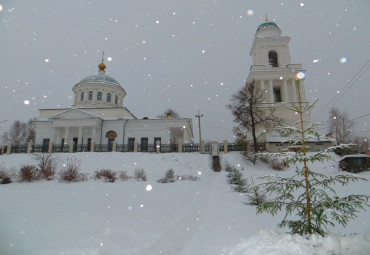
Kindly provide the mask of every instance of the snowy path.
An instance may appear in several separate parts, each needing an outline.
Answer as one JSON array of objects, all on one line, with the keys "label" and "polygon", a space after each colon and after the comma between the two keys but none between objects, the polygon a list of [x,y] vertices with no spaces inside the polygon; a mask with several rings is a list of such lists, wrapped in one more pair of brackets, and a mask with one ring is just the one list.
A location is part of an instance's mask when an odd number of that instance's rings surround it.
[{"label": "snowy path", "polygon": [[206,223],[213,205],[216,199],[216,183],[221,179],[225,181],[225,178],[219,173],[210,173],[207,178],[207,182],[202,182],[194,192],[193,195],[194,199],[188,208],[184,208],[183,213],[176,216],[176,217],[166,229],[159,234],[159,238],[151,244],[144,248],[140,254],[181,254],[187,246],[189,242],[194,236],[202,225]]}]

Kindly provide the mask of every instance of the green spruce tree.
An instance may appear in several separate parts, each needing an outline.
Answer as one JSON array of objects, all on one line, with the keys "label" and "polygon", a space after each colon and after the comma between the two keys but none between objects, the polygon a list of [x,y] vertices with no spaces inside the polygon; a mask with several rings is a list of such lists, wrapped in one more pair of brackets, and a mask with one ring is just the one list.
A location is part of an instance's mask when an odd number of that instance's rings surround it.
[{"label": "green spruce tree", "polygon": [[360,209],[365,210],[365,206],[369,206],[368,201],[369,195],[350,195],[342,197],[338,197],[333,186],[337,184],[346,185],[352,182],[366,179],[351,175],[345,175],[329,176],[316,172],[309,168],[309,162],[333,160],[329,153],[325,152],[319,152],[307,154],[307,148],[306,144],[309,139],[321,140],[325,138],[322,135],[315,131],[315,127],[321,124],[313,123],[305,123],[303,114],[311,109],[313,105],[306,102],[302,102],[301,97],[299,78],[296,83],[298,94],[298,103],[287,107],[297,113],[299,118],[295,126],[282,126],[277,128],[286,136],[290,137],[293,144],[301,145],[302,149],[294,154],[281,153],[279,156],[285,160],[288,164],[297,165],[300,163],[302,167],[296,167],[296,174],[292,177],[269,176],[261,177],[262,183],[258,185],[265,190],[270,196],[266,201],[257,206],[257,213],[261,213],[266,212],[274,216],[279,210],[285,213],[284,219],[277,225],[282,228],[285,227],[289,228],[291,232],[303,235],[316,233],[322,235],[327,234],[327,227],[338,225],[346,226],[349,220],[355,218]]},{"label": "green spruce tree", "polygon": [[260,205],[265,202],[267,195],[266,197],[266,192],[262,190],[262,189],[259,185],[255,185],[253,178],[251,177],[252,186],[249,189],[246,196],[247,196],[247,202],[244,204],[251,205],[256,205],[256,206]]}]

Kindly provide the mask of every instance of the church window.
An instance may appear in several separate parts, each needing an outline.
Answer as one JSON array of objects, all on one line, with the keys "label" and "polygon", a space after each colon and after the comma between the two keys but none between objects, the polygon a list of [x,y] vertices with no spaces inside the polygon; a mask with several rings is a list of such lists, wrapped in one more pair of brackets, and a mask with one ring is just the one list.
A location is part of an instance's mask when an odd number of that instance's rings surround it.
[{"label": "church window", "polygon": [[281,97],[281,91],[280,87],[275,87],[273,88],[274,98],[274,102],[282,102]]},{"label": "church window", "polygon": [[80,99],[80,101],[84,101],[84,92],[81,92]]},{"label": "church window", "polygon": [[129,139],[128,137],[128,151],[134,151],[134,146],[135,138],[130,137]]},{"label": "church window", "polygon": [[273,67],[278,67],[278,55],[276,51],[270,51],[268,54],[269,60],[269,64]]},{"label": "church window", "polygon": [[88,100],[92,100],[93,96],[93,92],[91,91],[89,91],[88,96]]},{"label": "church window", "polygon": [[102,100],[102,92],[98,92],[97,95],[97,100],[100,101]]},{"label": "church window", "polygon": [[107,96],[107,102],[111,102],[111,93],[108,93]]},{"label": "church window", "polygon": [[115,104],[118,104],[118,96],[116,94],[115,99]]}]

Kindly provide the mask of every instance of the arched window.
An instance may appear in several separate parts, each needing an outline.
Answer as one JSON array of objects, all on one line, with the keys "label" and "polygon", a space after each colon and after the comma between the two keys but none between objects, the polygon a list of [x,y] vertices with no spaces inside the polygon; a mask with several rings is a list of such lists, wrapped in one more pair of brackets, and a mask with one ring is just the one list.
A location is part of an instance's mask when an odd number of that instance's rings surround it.
[{"label": "arched window", "polygon": [[115,104],[118,104],[118,96],[116,94],[115,99]]},{"label": "arched window", "polygon": [[107,102],[111,102],[111,93],[108,93],[107,96]]},{"label": "arched window", "polygon": [[273,67],[278,67],[278,55],[276,51],[270,51],[268,54],[269,60],[269,64]]},{"label": "arched window", "polygon": [[93,92],[91,91],[89,91],[88,98],[88,100],[92,100],[93,96]]},{"label": "arched window", "polygon": [[84,92],[81,92],[80,99],[80,101],[84,101]]},{"label": "arched window", "polygon": [[102,100],[102,92],[98,92],[97,95],[97,100],[100,101]]}]

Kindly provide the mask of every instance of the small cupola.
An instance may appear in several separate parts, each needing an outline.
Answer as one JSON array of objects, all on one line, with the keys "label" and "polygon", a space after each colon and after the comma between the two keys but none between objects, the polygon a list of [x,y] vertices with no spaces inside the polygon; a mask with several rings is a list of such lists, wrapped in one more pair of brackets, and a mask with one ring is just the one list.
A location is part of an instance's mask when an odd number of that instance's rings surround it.
[{"label": "small cupola", "polygon": [[278,26],[277,25],[277,24],[268,20],[267,15],[266,16],[265,22],[258,26],[255,36],[257,38],[263,38],[276,37],[281,36],[282,32]]}]

